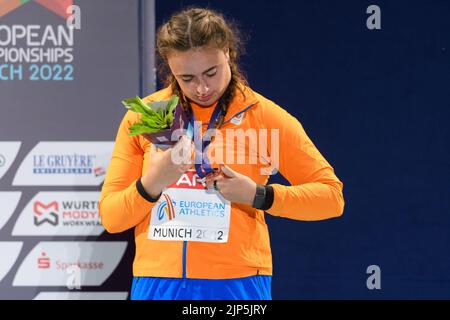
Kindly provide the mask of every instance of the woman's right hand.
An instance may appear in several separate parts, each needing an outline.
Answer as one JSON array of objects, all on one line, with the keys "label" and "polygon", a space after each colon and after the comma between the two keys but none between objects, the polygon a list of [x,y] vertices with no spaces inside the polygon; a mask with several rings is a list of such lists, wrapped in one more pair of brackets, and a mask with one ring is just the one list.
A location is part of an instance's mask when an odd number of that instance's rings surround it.
[{"label": "woman's right hand", "polygon": [[163,151],[158,152],[152,144],[149,160],[147,172],[142,176],[141,181],[146,192],[153,198],[157,198],[164,188],[176,182],[182,175],[185,172],[192,167],[193,161],[194,146],[192,140],[184,136],[178,142],[175,146]]}]

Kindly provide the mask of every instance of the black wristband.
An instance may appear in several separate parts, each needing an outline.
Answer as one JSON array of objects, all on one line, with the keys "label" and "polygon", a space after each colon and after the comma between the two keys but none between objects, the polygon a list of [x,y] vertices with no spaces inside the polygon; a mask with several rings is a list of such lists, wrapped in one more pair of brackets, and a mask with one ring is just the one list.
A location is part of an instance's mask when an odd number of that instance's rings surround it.
[{"label": "black wristband", "polygon": [[264,211],[269,209],[272,207],[274,200],[274,191],[273,187],[269,185],[265,185],[266,191],[266,195],[264,203],[261,208]]},{"label": "black wristband", "polygon": [[150,202],[154,203],[158,201],[162,193],[162,191],[156,198],[152,198],[145,190],[142,184],[141,179],[140,177],[136,182],[136,187],[140,195],[145,199]]},{"label": "black wristband", "polygon": [[273,186],[261,185],[258,184],[254,200],[252,206],[257,209],[266,210],[270,209],[272,207],[274,199],[274,195]]}]

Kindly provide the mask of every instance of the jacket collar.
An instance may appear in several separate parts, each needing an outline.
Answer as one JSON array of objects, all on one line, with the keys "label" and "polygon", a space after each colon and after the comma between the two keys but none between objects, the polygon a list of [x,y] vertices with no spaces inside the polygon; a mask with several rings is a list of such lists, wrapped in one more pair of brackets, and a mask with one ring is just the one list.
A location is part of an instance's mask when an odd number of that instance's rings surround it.
[{"label": "jacket collar", "polygon": [[230,105],[226,116],[224,121],[228,121],[235,116],[244,111],[250,107],[258,103],[258,100],[255,94],[251,88],[242,84],[237,85],[243,92],[241,90],[237,89],[234,97]]}]

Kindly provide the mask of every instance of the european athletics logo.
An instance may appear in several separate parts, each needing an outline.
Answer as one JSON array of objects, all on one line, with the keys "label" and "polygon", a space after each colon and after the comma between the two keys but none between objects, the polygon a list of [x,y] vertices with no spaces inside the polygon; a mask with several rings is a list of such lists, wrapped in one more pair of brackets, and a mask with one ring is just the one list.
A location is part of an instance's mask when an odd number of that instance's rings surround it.
[{"label": "european athletics logo", "polygon": [[163,195],[165,199],[166,200],[163,200],[159,206],[157,211],[158,219],[161,221],[166,213],[169,219],[169,220],[173,220],[175,217],[175,212],[174,207],[176,204],[168,195],[164,194]]},{"label": "european athletics logo", "polygon": [[15,10],[23,5],[32,1],[46,8],[54,13],[59,16],[66,18],[70,15],[66,12],[67,8],[73,4],[73,0],[0,0],[0,17],[1,17]]}]

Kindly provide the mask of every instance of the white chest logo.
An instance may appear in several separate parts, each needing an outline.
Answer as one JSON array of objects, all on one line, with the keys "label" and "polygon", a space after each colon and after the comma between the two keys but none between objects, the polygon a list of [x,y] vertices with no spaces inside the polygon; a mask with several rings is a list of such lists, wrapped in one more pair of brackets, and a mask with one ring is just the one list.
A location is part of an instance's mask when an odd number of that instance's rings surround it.
[{"label": "white chest logo", "polygon": [[242,113],[233,117],[230,121],[231,123],[236,125],[240,125],[244,116],[244,112],[242,112]]}]

